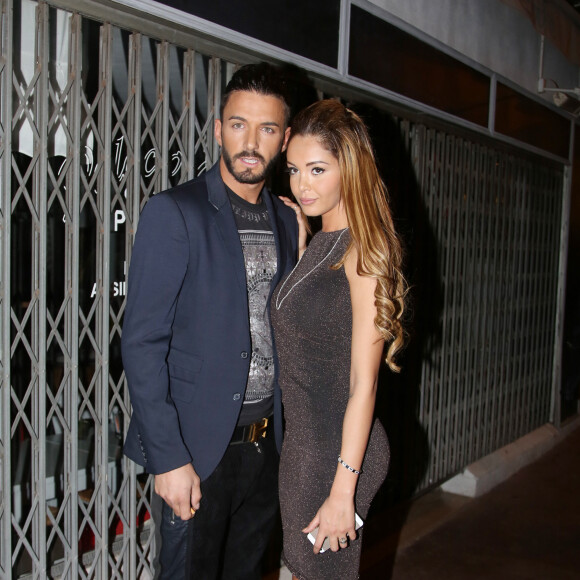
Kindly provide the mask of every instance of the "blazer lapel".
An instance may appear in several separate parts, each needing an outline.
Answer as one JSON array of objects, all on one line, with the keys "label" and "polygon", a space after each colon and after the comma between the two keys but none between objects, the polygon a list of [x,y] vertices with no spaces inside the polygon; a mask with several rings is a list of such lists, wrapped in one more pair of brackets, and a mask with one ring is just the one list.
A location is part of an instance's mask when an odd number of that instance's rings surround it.
[{"label": "blazer lapel", "polygon": [[275,288],[283,275],[286,265],[286,257],[285,248],[282,248],[282,241],[285,236],[285,228],[284,223],[280,220],[276,211],[275,210],[273,201],[270,193],[265,186],[262,192],[262,196],[265,201],[267,208],[276,246],[277,262],[277,270],[272,282],[272,290]]},{"label": "blazer lapel", "polygon": [[216,226],[223,240],[228,253],[231,259],[231,266],[242,289],[247,292],[245,264],[242,247],[230,202],[220,174],[218,161],[206,175],[206,181],[208,192],[208,201],[213,205],[216,210],[214,218]]}]

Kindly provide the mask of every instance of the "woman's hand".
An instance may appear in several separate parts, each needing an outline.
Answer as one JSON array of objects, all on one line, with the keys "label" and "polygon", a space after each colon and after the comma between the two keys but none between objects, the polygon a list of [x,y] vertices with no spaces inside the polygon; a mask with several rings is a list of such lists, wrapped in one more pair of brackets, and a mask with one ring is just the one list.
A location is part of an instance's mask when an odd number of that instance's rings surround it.
[{"label": "woman's hand", "polygon": [[298,246],[298,259],[300,259],[306,248],[307,235],[309,231],[307,220],[300,207],[299,204],[284,196],[280,196],[279,199],[286,205],[295,211],[299,229]]},{"label": "woman's hand", "polygon": [[324,502],[308,526],[301,531],[307,534],[319,527],[318,533],[314,547],[314,553],[318,554],[326,536],[329,538],[330,548],[334,553],[341,548],[347,548],[349,540],[354,540],[356,537],[355,522],[355,513],[354,504],[352,498],[344,499],[336,498],[331,495]]}]

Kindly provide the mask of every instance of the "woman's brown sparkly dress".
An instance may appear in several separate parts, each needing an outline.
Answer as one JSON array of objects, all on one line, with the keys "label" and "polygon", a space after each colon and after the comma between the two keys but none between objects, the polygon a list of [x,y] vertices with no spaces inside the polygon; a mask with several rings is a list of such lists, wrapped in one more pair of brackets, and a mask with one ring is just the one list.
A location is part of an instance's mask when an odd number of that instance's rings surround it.
[{"label": "woman's brown sparkly dress", "polygon": [[[284,560],[291,572],[301,580],[346,580],[358,578],[361,545],[360,530],[358,539],[350,542],[349,547],[335,552],[328,550],[321,554],[314,555],[312,545],[301,530],[308,525],[330,492],[336,470],[341,446],[343,421],[349,394],[352,316],[349,284],[343,267],[337,270],[330,269],[343,255],[349,243],[349,231],[317,232],[294,271],[275,290],[272,301],[271,314],[280,366],[279,382],[284,406],[285,433],[280,466],[280,499],[284,538]],[[364,520],[374,496],[386,476],[389,458],[388,442],[382,425],[375,419],[356,491],[355,508]]]}]

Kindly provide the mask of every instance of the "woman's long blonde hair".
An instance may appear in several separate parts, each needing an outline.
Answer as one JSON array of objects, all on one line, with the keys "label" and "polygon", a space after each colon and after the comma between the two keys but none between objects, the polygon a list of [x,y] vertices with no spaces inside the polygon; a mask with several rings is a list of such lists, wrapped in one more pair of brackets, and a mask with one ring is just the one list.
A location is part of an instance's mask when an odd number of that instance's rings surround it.
[{"label": "woman's long blonde hair", "polygon": [[399,372],[400,368],[395,362],[395,356],[404,345],[405,334],[402,323],[402,318],[405,307],[406,284],[402,271],[402,248],[394,228],[391,212],[388,204],[386,188],[381,179],[377,168],[369,135],[361,118],[334,99],[316,102],[299,113],[292,122],[290,139],[298,135],[315,137],[322,146],[333,154],[338,161],[341,174],[341,195],[345,208],[350,231],[350,243],[344,255],[335,267],[340,268],[350,250],[355,246],[357,253],[357,274],[376,278],[375,303],[377,310],[375,325],[387,344],[386,362],[392,370]]}]

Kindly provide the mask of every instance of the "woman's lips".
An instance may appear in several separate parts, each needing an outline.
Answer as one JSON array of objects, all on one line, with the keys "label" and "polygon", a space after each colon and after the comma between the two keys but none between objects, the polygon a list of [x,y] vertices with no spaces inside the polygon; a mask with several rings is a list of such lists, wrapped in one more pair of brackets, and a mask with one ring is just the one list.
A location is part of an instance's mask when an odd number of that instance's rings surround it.
[{"label": "woman's lips", "polygon": [[300,200],[300,204],[303,205],[309,205],[315,202],[316,200],[312,198],[301,198]]}]

